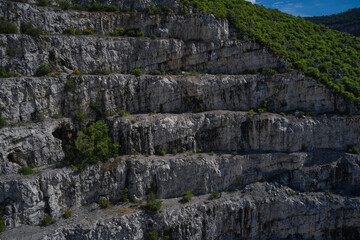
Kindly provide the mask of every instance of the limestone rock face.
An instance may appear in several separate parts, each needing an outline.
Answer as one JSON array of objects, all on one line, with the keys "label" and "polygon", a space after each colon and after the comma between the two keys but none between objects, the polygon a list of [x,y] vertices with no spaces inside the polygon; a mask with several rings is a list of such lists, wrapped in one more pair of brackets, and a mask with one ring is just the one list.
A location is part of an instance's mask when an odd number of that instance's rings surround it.
[{"label": "limestone rock face", "polygon": [[[48,63],[57,71],[72,71],[77,68],[82,73],[92,73],[97,69],[103,69],[113,72],[130,72],[136,68],[140,68],[146,73],[152,73],[156,70],[168,72],[181,70],[188,71],[196,70],[200,72],[217,73],[241,73],[247,71],[253,71],[263,68],[270,68],[283,69],[287,65],[283,58],[277,57],[265,48],[254,43],[225,40],[214,42],[187,42],[175,39],[160,39],[156,40],[139,38],[128,38],[89,36],[46,36],[34,37],[23,35],[0,35],[0,51],[4,57],[0,58],[0,64],[12,71],[25,75],[34,75],[41,63]],[[13,56],[5,55],[9,48],[14,52]]]},{"label": "limestone rock face", "polygon": [[[224,193],[220,199],[208,201],[203,197],[197,198],[189,204],[181,205],[174,199],[164,201],[162,212],[158,214],[151,214],[128,208],[114,207],[108,210],[95,210],[79,213],[72,222],[67,223],[63,220],[58,224],[46,228],[40,231],[40,227],[20,227],[17,232],[12,229],[4,239],[29,239],[24,236],[18,233],[24,231],[31,232],[33,239],[69,239],[73,238],[88,239],[143,239],[149,231],[155,231],[162,237],[168,236],[175,239],[250,239],[293,238],[300,236],[306,239],[338,239],[340,235],[344,239],[355,239],[360,237],[358,226],[360,204],[358,199],[349,199],[338,196],[332,198],[322,193],[303,193],[292,195],[290,189],[279,185],[266,183],[255,183],[248,186],[241,192],[229,193]],[[128,212],[125,216],[122,212]]]},{"label": "limestone rock face", "polygon": [[[264,46],[251,41],[241,33],[229,28],[228,22],[206,14],[190,6],[186,10],[175,0],[73,0],[68,2],[84,5],[95,3],[113,4],[122,9],[131,7],[132,12],[91,12],[59,9],[59,1],[52,1],[49,6],[38,6],[37,0],[26,2],[0,1],[0,16],[20,29],[29,28],[29,24],[45,31],[40,37],[23,34],[0,34],[0,209],[0,229],[6,228],[0,235],[0,239],[148,239],[150,234],[158,235],[158,239],[232,240],[239,239],[279,239],[354,240],[360,239],[360,149],[360,124],[359,109],[343,97],[329,90],[318,82],[288,68],[287,60]],[[96,154],[99,139],[76,141],[80,130],[98,120],[104,121],[109,128],[109,137],[120,146],[117,155],[110,159],[89,163],[79,157],[73,162],[66,156],[68,145],[85,146],[87,152]],[[152,212],[143,209],[152,193],[162,201],[161,211]],[[142,33],[136,37],[116,37],[111,34],[117,28]],[[95,34],[67,36],[63,32],[69,28],[83,30],[92,29]],[[168,7],[172,12],[158,14],[149,15],[146,10],[149,6]],[[39,77],[38,70],[43,63],[52,67],[51,73]],[[49,216],[57,221],[53,224],[45,227],[38,225]],[[186,203],[182,198],[187,190],[196,195]],[[19,170],[31,166],[33,173],[28,175]],[[104,210],[100,200],[110,202],[110,207]],[[64,216],[71,209],[72,216]],[[136,74],[136,67],[143,72]],[[14,77],[6,77],[9,71]]]},{"label": "limestone rock face", "polygon": [[154,34],[158,37],[183,39],[184,41],[193,40],[198,40],[210,42],[228,39],[229,35],[228,23],[227,20],[218,20],[212,15],[193,16],[193,15],[149,15],[142,13],[136,13],[120,14],[116,13],[104,15],[103,13],[89,12],[64,11],[56,9],[47,9],[46,11],[41,7],[18,3],[2,1],[0,4],[0,15],[6,18],[17,18],[15,23],[20,29],[30,23],[34,27],[41,27],[49,34],[63,34],[64,30],[71,28],[82,30],[88,29],[92,29],[98,34],[108,34],[112,32],[117,28],[124,28],[124,30],[134,30],[138,32],[143,32],[145,36],[150,37]]},{"label": "limestone rock face", "polygon": [[[277,76],[250,75],[198,76],[152,76],[146,75],[139,77],[128,75],[113,74],[106,76],[94,76],[94,75],[46,77],[41,78],[23,77],[4,79],[0,80],[0,107],[2,111],[2,116],[10,123],[35,120],[37,115],[41,114],[50,117],[54,115],[73,116],[78,111],[84,111],[89,118],[96,118],[96,111],[90,108],[90,103],[98,103],[103,114],[106,111],[112,113],[122,110],[133,113],[164,112],[195,112],[207,110],[236,110],[247,111],[259,108],[267,100],[267,110],[278,112],[290,112],[301,111],[319,113],[327,113],[338,112],[355,114],[359,112],[353,105],[348,103],[341,97],[335,95],[322,86],[318,86],[315,82],[299,74],[285,74]],[[65,86],[67,79],[71,80],[75,86],[74,90],[67,90]]]},{"label": "limestone rock face", "polygon": [[158,114],[150,116],[146,115],[138,115],[112,118],[109,122],[114,141],[119,143],[122,147],[122,152],[127,154],[140,153],[159,154],[162,150],[171,153],[174,149],[181,152],[202,150],[206,152],[215,151],[272,151],[298,151],[302,149],[332,149],[345,150],[349,145],[360,146],[359,137],[359,118],[337,117],[322,116],[313,118],[309,117],[298,118],[293,116],[284,117],[277,114],[253,114],[245,112],[214,111],[205,113],[183,114]]},{"label": "limestone rock face", "polygon": [[54,217],[60,217],[66,209],[77,209],[83,206],[98,202],[100,197],[105,197],[115,203],[120,200],[120,189],[128,188],[131,199],[142,199],[151,191],[161,198],[169,198],[178,197],[188,190],[197,195],[210,193],[215,190],[222,191],[229,189],[241,188],[248,184],[260,181],[274,181],[298,189],[307,190],[336,189],[345,193],[352,193],[359,190],[360,168],[360,158],[353,155],[334,152],[325,152],[303,153],[283,153],[251,154],[233,156],[228,154],[214,155],[203,154],[187,155],[178,155],[162,157],[152,156],[148,158],[136,157],[122,157],[100,164],[89,167],[80,173],[76,173],[70,168],[38,170],[38,174],[22,177],[11,175],[4,177],[0,183],[0,201],[5,203],[7,211],[6,221],[9,226],[19,226],[25,224],[36,225],[48,212]]},{"label": "limestone rock face", "polygon": [[71,138],[71,136],[73,127],[71,122],[67,119],[63,119],[61,120],[50,121],[46,120],[44,122],[28,124],[16,127],[7,127],[0,129],[0,173],[11,173],[23,166],[29,166],[32,164],[39,166],[59,162],[64,159],[64,153],[61,145],[66,143],[66,139]]}]

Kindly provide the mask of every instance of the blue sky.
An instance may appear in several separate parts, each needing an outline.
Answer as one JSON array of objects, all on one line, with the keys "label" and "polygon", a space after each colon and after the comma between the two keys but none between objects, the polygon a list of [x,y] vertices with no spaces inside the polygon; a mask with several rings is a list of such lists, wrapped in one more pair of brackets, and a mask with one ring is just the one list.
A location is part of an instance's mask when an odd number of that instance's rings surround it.
[{"label": "blue sky", "polygon": [[316,16],[329,15],[337,13],[343,12],[351,8],[360,8],[360,0],[302,0],[298,1],[292,0],[247,0],[249,1],[270,8],[276,8],[283,12],[285,12],[297,16]]}]

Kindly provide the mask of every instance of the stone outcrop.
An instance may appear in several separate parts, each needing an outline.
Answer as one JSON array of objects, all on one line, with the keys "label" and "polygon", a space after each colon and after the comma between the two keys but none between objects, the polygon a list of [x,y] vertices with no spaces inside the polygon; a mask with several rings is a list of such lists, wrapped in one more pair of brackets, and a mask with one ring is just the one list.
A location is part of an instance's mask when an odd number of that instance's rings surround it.
[{"label": "stone outcrop", "polygon": [[[1,115],[10,123],[35,120],[38,114],[50,117],[54,115],[74,116],[75,112],[80,110],[86,112],[89,118],[96,118],[96,112],[90,108],[90,103],[98,103],[102,114],[106,111],[110,113],[117,112],[121,110],[133,113],[166,112],[195,112],[207,110],[236,110],[247,111],[261,107],[265,100],[267,101],[267,110],[275,112],[291,112],[300,111],[320,113],[329,113],[338,112],[355,114],[359,112],[352,104],[348,103],[341,97],[335,95],[322,86],[300,74],[291,73],[273,76],[253,75],[232,75],[216,76],[212,75],[186,76],[152,76],[146,75],[139,77],[128,75],[113,74],[106,76],[85,75],[81,76],[70,76],[62,75],[55,77],[36,78],[32,77],[19,77],[0,80],[0,101]],[[67,79],[71,79],[75,87],[73,91],[66,90],[65,86]]]},{"label": "stone outcrop", "polygon": [[[159,39],[155,40],[142,38],[134,38],[91,36],[45,36],[35,37],[24,35],[0,35],[0,51],[3,56],[0,60],[0,64],[12,72],[17,72],[23,75],[34,75],[41,64],[46,63],[50,64],[55,71],[72,71],[77,68],[81,73],[92,73],[98,69],[103,69],[113,72],[130,72],[137,67],[146,73],[152,73],[156,70],[168,72],[181,70],[188,71],[196,70],[200,72],[217,73],[241,73],[247,71],[253,71],[263,68],[274,68],[283,70],[286,65],[285,60],[276,56],[264,47],[262,47],[255,43],[226,40],[215,42],[186,42],[175,39]],[[9,49],[15,54],[11,56],[6,54]]]},{"label": "stone outcrop", "polygon": [[196,151],[200,149],[205,152],[216,151],[298,151],[302,149],[332,149],[345,150],[349,145],[360,147],[359,136],[359,118],[333,116],[307,117],[299,118],[292,116],[285,117],[277,114],[268,113],[255,115],[245,112],[214,111],[210,112],[191,114],[175,114],[137,115],[111,118],[109,122],[113,139],[121,145],[122,152],[126,154],[139,153],[159,154],[162,150],[171,153],[174,149],[181,152],[188,151]]},{"label": "stone outcrop", "polygon": [[128,187],[131,198],[142,199],[151,191],[161,198],[167,198],[180,197],[187,189],[197,195],[210,193],[215,190],[222,191],[229,189],[241,188],[246,185],[259,181],[266,181],[277,182],[303,191],[311,189],[318,191],[329,189],[343,193],[354,193],[359,190],[360,168],[360,158],[354,155],[328,151],[321,152],[280,153],[250,154],[233,156],[228,154],[221,155],[197,154],[192,155],[186,154],[162,157],[152,156],[145,158],[138,156],[121,157],[110,161],[85,168],[81,173],[74,172],[70,167],[58,169],[37,169],[38,173],[32,176],[20,177],[13,175],[4,176],[0,184],[0,202],[5,203],[7,213],[6,221],[9,226],[19,226],[23,224],[29,224],[34,225],[44,218],[45,214],[49,213],[54,217],[60,217],[66,209],[76,209],[99,201],[99,197],[105,197],[115,203],[120,200],[120,190]]},{"label": "stone outcrop", "polygon": [[[26,3],[0,1],[0,16],[22,29],[30,23],[35,27],[42,27],[47,35],[0,34],[0,61],[1,73],[5,78],[0,79],[0,230],[4,221],[6,228],[0,235],[0,239],[145,239],[149,232],[156,232],[162,239],[360,239],[360,155],[356,154],[360,147],[360,118],[349,114],[360,114],[359,110],[350,102],[300,73],[288,72],[286,60],[265,47],[247,40],[246,36],[229,28],[228,22],[189,7],[187,15],[175,0],[74,0],[70,2],[85,5],[99,2],[139,10],[135,12],[100,13],[59,9],[58,2],[53,1],[48,7],[36,6],[36,0],[30,0]],[[115,143],[120,144],[119,156],[90,165],[86,163],[73,166],[65,156],[66,145],[74,143],[80,129],[96,120],[103,120],[109,127],[109,135]],[[141,206],[151,192],[163,200],[160,212],[146,212]],[[145,37],[109,37],[116,27],[145,33]],[[174,9],[174,14],[145,14],[149,4]],[[96,34],[71,36],[63,35],[66,28],[93,29]],[[42,63],[52,66],[52,72],[42,77],[34,76]],[[58,222],[43,228],[37,225],[49,215]],[[186,190],[197,195],[186,204],[181,199]],[[128,189],[130,202],[119,204],[124,188]],[[100,209],[99,198],[111,201],[110,209]],[[21,175],[18,169],[31,166],[33,174]],[[128,75],[136,68],[142,69],[143,76]],[[209,201],[209,195],[217,190],[222,196]],[[63,218],[64,212],[70,209],[74,213],[69,219]],[[237,41],[231,36],[237,36],[245,41]],[[16,74],[12,77],[7,77],[9,71]],[[85,144],[91,150],[91,141]],[[265,68],[278,70],[268,72]],[[258,72],[275,75],[254,74]]]},{"label": "stone outcrop", "polygon": [[224,193],[220,199],[207,201],[205,196],[197,198],[191,203],[184,205],[177,203],[178,199],[165,200],[162,212],[158,214],[151,214],[130,208],[113,207],[108,210],[94,210],[80,213],[71,220],[62,220],[59,225],[53,225],[43,230],[39,227],[22,227],[13,230],[3,239],[28,239],[28,235],[24,236],[22,232],[32,232],[32,239],[70,239],[74,238],[87,239],[143,239],[148,232],[157,232],[160,238],[167,237],[174,239],[270,239],[302,238],[307,239],[356,239],[360,237],[360,233],[358,228],[360,204],[358,199],[349,199],[338,196],[330,197],[322,193],[303,193],[292,195],[291,189],[274,184],[262,183],[256,183],[246,187],[242,192]]},{"label": "stone outcrop", "polygon": [[43,122],[25,124],[21,126],[13,127],[11,126],[0,129],[0,174],[10,173],[16,171],[22,166],[28,166],[32,165],[39,166],[50,164],[62,161],[64,158],[64,153],[62,148],[62,144],[65,144],[67,140],[71,138],[73,130],[74,130],[72,122],[67,119],[57,120],[46,120]]},{"label": "stone outcrop", "polygon": [[117,28],[124,28],[124,30],[134,30],[137,32],[142,32],[148,37],[154,36],[166,38],[175,38],[187,41],[191,40],[212,41],[227,40],[229,36],[228,21],[216,19],[213,15],[202,15],[198,16],[192,15],[149,15],[142,13],[107,13],[67,11],[56,9],[47,9],[44,11],[43,7],[39,7],[26,4],[3,1],[0,4],[0,15],[6,18],[15,19],[14,23],[19,29],[26,28],[29,23],[34,27],[41,27],[48,34],[62,34],[68,28],[72,28],[82,30],[91,29],[98,34],[108,34],[112,32]]}]

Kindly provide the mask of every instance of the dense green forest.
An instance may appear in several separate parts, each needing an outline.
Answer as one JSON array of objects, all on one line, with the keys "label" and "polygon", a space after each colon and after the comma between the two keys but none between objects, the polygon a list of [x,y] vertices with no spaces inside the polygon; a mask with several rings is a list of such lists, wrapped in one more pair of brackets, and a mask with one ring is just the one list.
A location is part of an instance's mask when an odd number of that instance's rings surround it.
[{"label": "dense green forest", "polygon": [[352,8],[354,9],[350,9],[347,11],[342,13],[330,15],[328,16],[310,17],[306,19],[318,24],[330,25],[339,24],[345,24],[349,25],[357,23],[360,23],[360,8]]},{"label": "dense green forest", "polygon": [[251,40],[267,46],[278,54],[287,58],[292,68],[303,71],[307,76],[315,79],[326,86],[333,91],[343,95],[348,99],[360,106],[360,39],[349,34],[331,30],[323,25],[318,25],[306,20],[302,18],[283,13],[278,10],[268,9],[262,6],[252,4],[243,0],[177,0],[182,4],[200,9],[207,13],[211,13],[220,18],[229,20],[230,25],[245,35],[249,36]]}]

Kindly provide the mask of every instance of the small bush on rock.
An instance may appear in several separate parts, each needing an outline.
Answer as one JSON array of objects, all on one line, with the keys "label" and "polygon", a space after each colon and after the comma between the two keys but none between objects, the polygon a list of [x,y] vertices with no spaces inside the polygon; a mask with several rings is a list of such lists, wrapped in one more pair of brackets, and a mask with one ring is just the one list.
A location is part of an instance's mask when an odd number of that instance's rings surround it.
[{"label": "small bush on rock", "polygon": [[149,196],[147,198],[147,203],[141,207],[143,208],[143,209],[151,211],[159,211],[161,209],[162,201],[162,200],[156,198],[154,194],[151,192]]},{"label": "small bush on rock", "polygon": [[356,147],[348,147],[347,150],[348,153],[356,154],[360,154],[360,149]]},{"label": "small bush on rock", "polygon": [[44,32],[43,33],[43,29],[42,27],[38,27],[38,28],[33,27],[31,23],[27,24],[25,24],[21,25],[21,33],[29,35],[36,37],[37,37],[43,34]]},{"label": "small bush on rock", "polygon": [[182,199],[182,202],[187,203],[185,202],[189,202],[194,195],[194,194],[189,191],[185,191],[184,195]]},{"label": "small bush on rock", "polygon": [[110,32],[110,36],[118,37],[120,36],[124,36],[124,32],[125,32],[124,28],[115,28],[115,29],[111,34]]},{"label": "small bush on rock", "polygon": [[65,90],[69,92],[73,92],[74,91],[76,86],[74,81],[71,79],[67,79],[64,86]]},{"label": "small bush on rock", "polygon": [[82,35],[83,33],[81,30],[73,28],[68,28],[64,30],[63,34],[70,35]]},{"label": "small bush on rock", "polygon": [[29,167],[25,166],[24,166],[18,170],[18,173],[24,175],[29,175],[33,174],[33,169]]},{"label": "small bush on rock", "polygon": [[217,192],[219,191],[214,191],[210,194],[209,199],[210,200],[212,200],[217,199],[221,197],[221,193]]},{"label": "small bush on rock", "polygon": [[5,78],[12,77],[12,73],[11,72],[7,72],[5,68],[4,67],[0,67],[0,76],[1,78]]},{"label": "small bush on rock", "polygon": [[67,219],[71,217],[72,213],[73,212],[69,209],[68,209],[64,212],[63,216],[66,220]]},{"label": "small bush on rock", "polygon": [[156,231],[150,231],[152,232],[147,232],[145,235],[145,240],[157,240],[159,239],[158,234],[158,232]]},{"label": "small bush on rock", "polygon": [[4,207],[2,206],[0,206],[0,234],[3,230],[4,232],[4,230],[6,226],[5,227],[5,222],[2,218],[4,214]]},{"label": "small bush on rock", "polygon": [[110,205],[110,201],[102,197],[100,197],[99,204],[101,208],[105,208],[104,209],[109,207]]},{"label": "small bush on rock", "polygon": [[79,112],[78,110],[75,114],[75,120],[77,120],[79,122],[85,122],[86,116],[84,111],[79,110]]},{"label": "small bush on rock", "polygon": [[111,72],[105,69],[95,69],[93,73],[96,75],[109,75]]},{"label": "small bush on rock", "polygon": [[108,126],[102,121],[98,121],[79,131],[75,140],[75,146],[67,145],[66,155],[68,163],[72,164],[81,165],[86,163],[93,164],[99,161],[103,161],[113,157],[117,156],[119,145],[113,144],[109,134]]},{"label": "small bush on rock", "polygon": [[40,76],[44,76],[52,72],[52,70],[51,66],[48,65],[48,64],[42,63],[44,64],[41,64],[35,74],[35,76],[42,77]]},{"label": "small bush on rock", "polygon": [[333,193],[331,191],[327,190],[325,190],[325,195],[330,196],[328,197],[333,198]]},{"label": "small bush on rock", "polygon": [[42,226],[47,226],[55,223],[56,221],[49,215],[48,215],[38,224]]},{"label": "small bush on rock", "polygon": [[124,188],[123,190],[120,190],[120,199],[121,197],[120,201],[123,202],[128,202],[130,201],[128,193],[128,188]]},{"label": "small bush on rock", "polygon": [[38,1],[37,5],[40,6],[45,6],[49,5],[49,1],[47,0],[38,0]]},{"label": "small bush on rock", "polygon": [[136,68],[132,70],[132,74],[136,76],[141,76],[142,75],[142,71],[140,69]]},{"label": "small bush on rock", "polygon": [[109,4],[95,3],[88,7],[88,10],[91,12],[119,12],[119,8],[117,6]]},{"label": "small bush on rock", "polygon": [[16,25],[6,22],[2,21],[0,24],[0,33],[3,34],[17,34],[18,32],[18,27],[17,29]]},{"label": "small bush on rock", "polygon": [[3,127],[7,126],[7,123],[5,118],[0,117],[0,129]]}]

